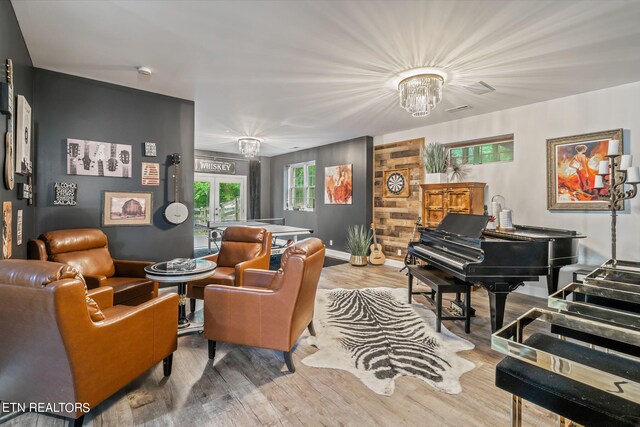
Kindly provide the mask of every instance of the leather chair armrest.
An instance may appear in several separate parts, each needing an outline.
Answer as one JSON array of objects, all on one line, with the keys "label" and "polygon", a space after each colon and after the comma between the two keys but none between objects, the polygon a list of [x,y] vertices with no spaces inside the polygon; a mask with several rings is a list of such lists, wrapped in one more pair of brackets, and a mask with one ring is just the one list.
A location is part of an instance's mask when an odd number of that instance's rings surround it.
[{"label": "leather chair armrest", "polygon": [[138,261],[118,260],[114,259],[115,273],[114,277],[125,277],[146,278],[146,273],[144,270],[145,267],[155,264],[155,262],[149,261]]},{"label": "leather chair armrest", "polygon": [[274,277],[277,273],[276,271],[247,268],[243,272],[243,280],[242,280],[244,287],[269,288],[272,282]]},{"label": "leather chair armrest", "polygon": [[27,247],[27,251],[28,259],[37,260],[48,261],[48,256],[45,245],[43,241],[38,239],[33,239],[28,241]]},{"label": "leather chair armrest", "polygon": [[218,261],[219,251],[218,253],[207,255],[197,258],[198,259],[206,260],[211,261],[217,263]]},{"label": "leather chair armrest", "polygon": [[[160,316],[166,316],[170,318],[175,325],[175,331],[177,331],[177,323],[178,295],[172,292],[158,297],[135,306],[129,306],[131,308],[114,316],[109,316],[109,318],[102,323],[105,325],[111,324],[136,315],[136,313],[151,311]],[[175,311],[175,317],[170,315]]]},{"label": "leather chair armrest", "polygon": [[235,275],[236,281],[235,285],[239,287],[243,287],[243,274],[244,270],[249,269],[255,269],[268,270],[269,266],[270,256],[268,253],[263,253],[263,254],[255,258],[240,263],[235,266]]},{"label": "leather chair armrest", "polygon": [[127,383],[136,376],[150,368],[149,362],[157,363],[177,349],[177,324],[178,298],[177,294],[171,293],[119,312],[111,316],[106,312],[107,317],[104,321],[91,324],[88,338],[90,343],[83,352],[90,352],[90,356],[82,355],[83,360],[89,358],[91,362],[78,364],[78,375],[95,375],[95,369],[103,370],[102,374],[111,377],[109,382],[122,383]]},{"label": "leather chair armrest", "polygon": [[97,276],[83,275],[84,278],[87,286],[87,289],[94,289],[100,287],[101,283],[107,279],[107,277],[105,276]]},{"label": "leather chair armrest", "polygon": [[88,291],[88,296],[94,300],[102,311],[113,306],[113,288],[106,286],[104,287],[99,287]]}]

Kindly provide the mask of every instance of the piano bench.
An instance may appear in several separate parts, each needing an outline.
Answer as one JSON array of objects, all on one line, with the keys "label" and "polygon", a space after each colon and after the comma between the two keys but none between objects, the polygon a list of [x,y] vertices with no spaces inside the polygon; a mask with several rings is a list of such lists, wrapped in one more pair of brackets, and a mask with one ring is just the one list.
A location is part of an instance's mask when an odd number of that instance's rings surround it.
[{"label": "piano bench", "polygon": [[[640,405],[611,393],[599,390],[563,376],[514,358],[507,356],[496,366],[495,386],[512,394],[512,425],[520,426],[521,422],[521,408],[523,399],[557,414],[562,417],[586,426],[606,425],[625,426],[637,426],[640,422]],[[640,373],[632,368],[631,362],[625,357],[592,349],[585,346],[540,333],[536,333],[524,341],[526,345],[542,350],[609,373],[640,380]]]},{"label": "piano bench", "polygon": [[[423,295],[435,305],[436,309],[436,332],[441,332],[441,320],[465,320],[465,333],[470,333],[471,306],[471,290],[472,286],[453,277],[442,271],[426,266],[408,265],[408,301],[411,305],[413,295]],[[463,316],[442,316],[442,295],[446,293],[465,294],[464,304],[460,304],[463,310]],[[430,296],[423,292],[413,292],[413,279],[415,278],[431,288]]]}]

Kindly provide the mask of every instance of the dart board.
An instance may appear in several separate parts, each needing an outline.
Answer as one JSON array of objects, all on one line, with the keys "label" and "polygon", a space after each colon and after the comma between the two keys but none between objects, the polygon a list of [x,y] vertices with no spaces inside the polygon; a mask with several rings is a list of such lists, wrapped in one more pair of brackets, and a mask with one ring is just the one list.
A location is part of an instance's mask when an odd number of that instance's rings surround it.
[{"label": "dart board", "polygon": [[409,197],[409,169],[398,169],[394,170],[385,171],[383,175],[383,184],[384,186],[383,197]]}]

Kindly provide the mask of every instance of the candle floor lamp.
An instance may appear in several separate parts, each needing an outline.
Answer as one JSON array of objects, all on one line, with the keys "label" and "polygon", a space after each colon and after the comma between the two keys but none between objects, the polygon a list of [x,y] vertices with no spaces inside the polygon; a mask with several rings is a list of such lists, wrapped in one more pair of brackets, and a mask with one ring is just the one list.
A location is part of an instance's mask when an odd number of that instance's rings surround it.
[{"label": "candle floor lamp", "polygon": [[[608,190],[597,197],[609,200],[609,208],[611,212],[611,252],[612,262],[615,267],[617,262],[616,245],[616,233],[617,211],[624,210],[624,200],[628,200],[634,198],[637,194],[637,187],[640,182],[640,168],[637,166],[632,166],[632,155],[619,155],[619,140],[610,140],[608,150],[608,160],[603,160],[599,162],[598,175],[596,176],[594,188],[600,190],[604,188],[606,183],[608,186]],[[625,191],[625,184],[631,185],[631,188]]]}]

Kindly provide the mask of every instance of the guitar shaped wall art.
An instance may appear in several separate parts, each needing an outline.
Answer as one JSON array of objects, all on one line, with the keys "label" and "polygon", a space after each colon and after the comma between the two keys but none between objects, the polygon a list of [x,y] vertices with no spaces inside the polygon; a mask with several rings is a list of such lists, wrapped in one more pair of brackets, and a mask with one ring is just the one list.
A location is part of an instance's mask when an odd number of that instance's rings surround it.
[{"label": "guitar shaped wall art", "polygon": [[373,241],[374,243],[370,245],[370,249],[369,262],[373,265],[381,265],[385,263],[386,258],[382,250],[382,246],[377,241],[376,231],[374,223],[372,223],[371,228],[373,232]]},{"label": "guitar shaped wall art", "polygon": [[120,153],[119,157],[122,164],[122,177],[130,177],[129,172],[130,154],[128,150],[122,150]]},{"label": "guitar shaped wall art", "polygon": [[117,145],[115,144],[111,144],[110,155],[110,157],[107,162],[107,167],[108,171],[113,172],[117,171],[118,166],[117,153]]},{"label": "guitar shaped wall art", "polygon": [[104,176],[104,161],[106,160],[105,145],[103,144],[99,144],[96,150],[94,157],[97,162],[98,168],[98,176]]},{"label": "guitar shaped wall art", "polygon": [[79,154],[79,144],[75,143],[69,143],[67,148],[67,152],[69,160],[69,169],[68,174],[73,175],[77,175],[77,158]]},{"label": "guitar shaped wall art", "polygon": [[90,148],[88,144],[84,143],[83,146],[83,150],[84,154],[82,160],[84,170],[88,171],[91,169],[93,161],[90,156],[89,152]]},{"label": "guitar shaped wall art", "polygon": [[6,63],[7,85],[6,96],[7,112],[7,128],[5,136],[5,149],[4,172],[4,183],[6,188],[10,190],[14,189],[15,179],[14,181],[15,164],[14,143],[13,139],[14,129],[14,105],[13,82],[13,65],[11,59],[7,59]]}]

